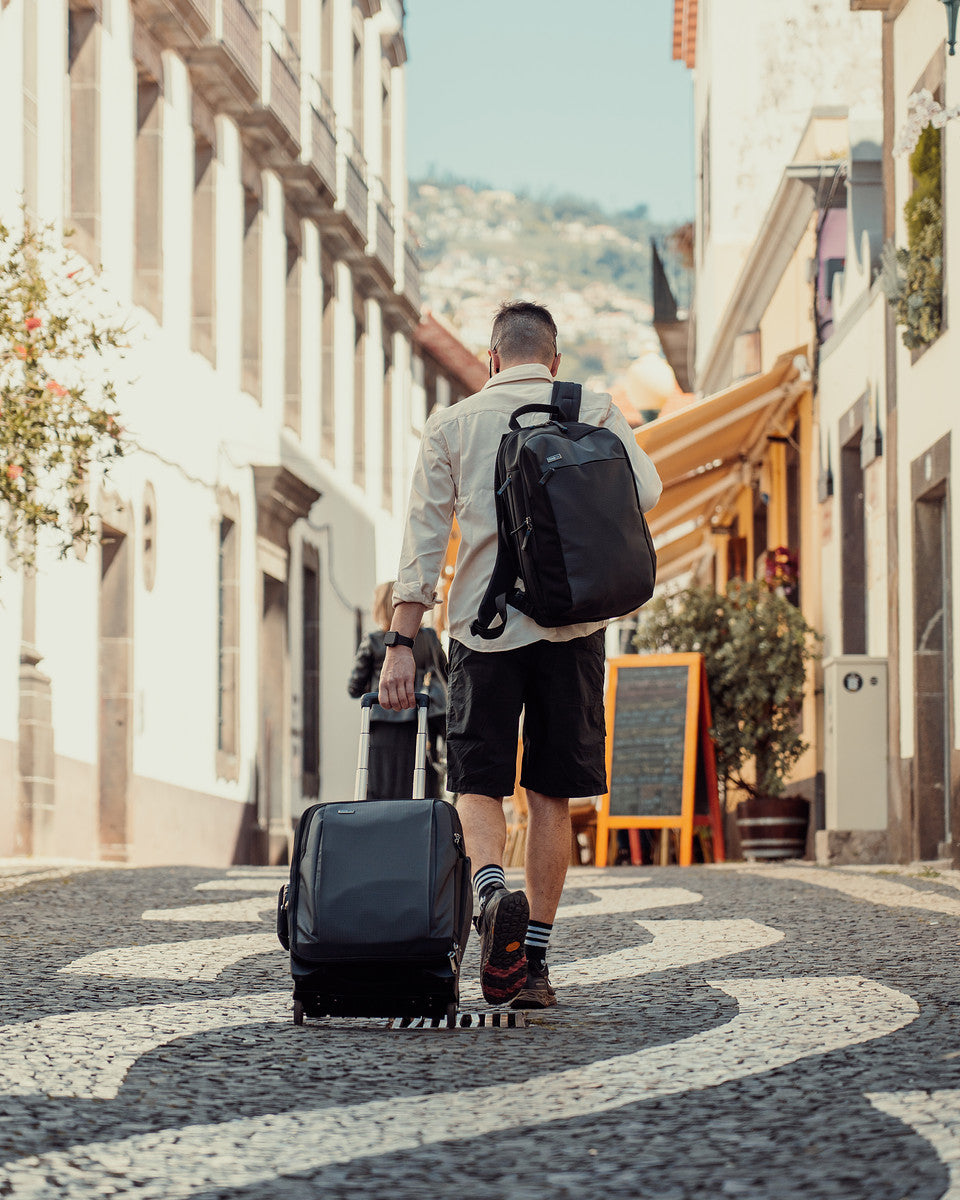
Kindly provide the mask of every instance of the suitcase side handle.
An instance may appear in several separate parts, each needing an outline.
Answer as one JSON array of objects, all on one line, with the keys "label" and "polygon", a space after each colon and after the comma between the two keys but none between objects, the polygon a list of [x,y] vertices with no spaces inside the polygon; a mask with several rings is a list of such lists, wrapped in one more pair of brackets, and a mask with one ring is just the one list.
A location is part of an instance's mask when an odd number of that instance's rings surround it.
[{"label": "suitcase side handle", "polygon": [[[412,789],[413,798],[420,799],[425,797],[426,777],[427,724],[429,697],[424,691],[415,693],[417,708],[417,727],[414,774]],[[361,727],[354,799],[359,802],[367,799],[371,708],[378,699],[377,691],[363,694],[361,701]]]}]

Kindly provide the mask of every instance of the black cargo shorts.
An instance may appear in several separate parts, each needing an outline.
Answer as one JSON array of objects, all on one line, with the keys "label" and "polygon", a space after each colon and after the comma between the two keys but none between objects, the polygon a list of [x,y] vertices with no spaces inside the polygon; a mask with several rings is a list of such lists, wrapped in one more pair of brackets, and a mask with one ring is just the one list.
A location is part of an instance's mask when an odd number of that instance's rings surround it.
[{"label": "black cargo shorts", "polygon": [[520,785],[548,796],[563,797],[595,796],[606,792],[604,699],[604,630],[590,635],[563,642],[540,641],[505,651],[475,651],[452,639],[449,652],[447,752],[447,787],[450,791],[500,797],[514,793],[519,723],[523,712],[523,754]]}]

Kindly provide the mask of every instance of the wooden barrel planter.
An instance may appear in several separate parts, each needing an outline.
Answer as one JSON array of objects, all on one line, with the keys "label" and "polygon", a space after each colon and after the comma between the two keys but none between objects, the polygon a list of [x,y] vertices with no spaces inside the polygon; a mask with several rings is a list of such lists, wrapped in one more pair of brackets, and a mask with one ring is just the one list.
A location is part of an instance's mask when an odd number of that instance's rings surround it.
[{"label": "wooden barrel planter", "polygon": [[775,797],[751,798],[741,802],[737,809],[737,821],[742,853],[747,860],[753,861],[801,858],[805,855],[810,803],[802,796]]}]

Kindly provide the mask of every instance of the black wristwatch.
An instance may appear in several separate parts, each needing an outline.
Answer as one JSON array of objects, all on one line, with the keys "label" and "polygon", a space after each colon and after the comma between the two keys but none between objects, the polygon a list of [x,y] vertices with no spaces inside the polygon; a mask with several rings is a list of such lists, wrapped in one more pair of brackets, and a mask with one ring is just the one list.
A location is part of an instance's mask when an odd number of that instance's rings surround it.
[{"label": "black wristwatch", "polygon": [[391,630],[384,635],[384,646],[391,647],[399,645],[407,647],[412,649],[414,645],[414,639],[408,637],[397,632]]}]

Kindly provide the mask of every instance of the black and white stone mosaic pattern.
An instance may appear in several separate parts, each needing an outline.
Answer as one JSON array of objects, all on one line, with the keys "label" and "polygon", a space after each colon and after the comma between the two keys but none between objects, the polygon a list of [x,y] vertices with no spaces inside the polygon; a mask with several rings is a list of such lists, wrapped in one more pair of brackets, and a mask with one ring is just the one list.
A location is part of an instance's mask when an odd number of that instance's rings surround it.
[{"label": "black and white stone mosaic pattern", "polygon": [[[554,934],[550,965],[561,1006],[529,1017],[527,1029],[390,1030],[386,1021],[325,1021],[293,1026],[287,960],[272,932],[280,870],[0,868],[0,1196],[44,1200],[113,1196],[163,1200],[492,1196],[515,1200],[606,1197],[891,1200],[960,1200],[960,888],[952,873],[840,870],[789,865],[571,871]],[[481,1009],[474,940],[466,956],[462,1008]]]}]

